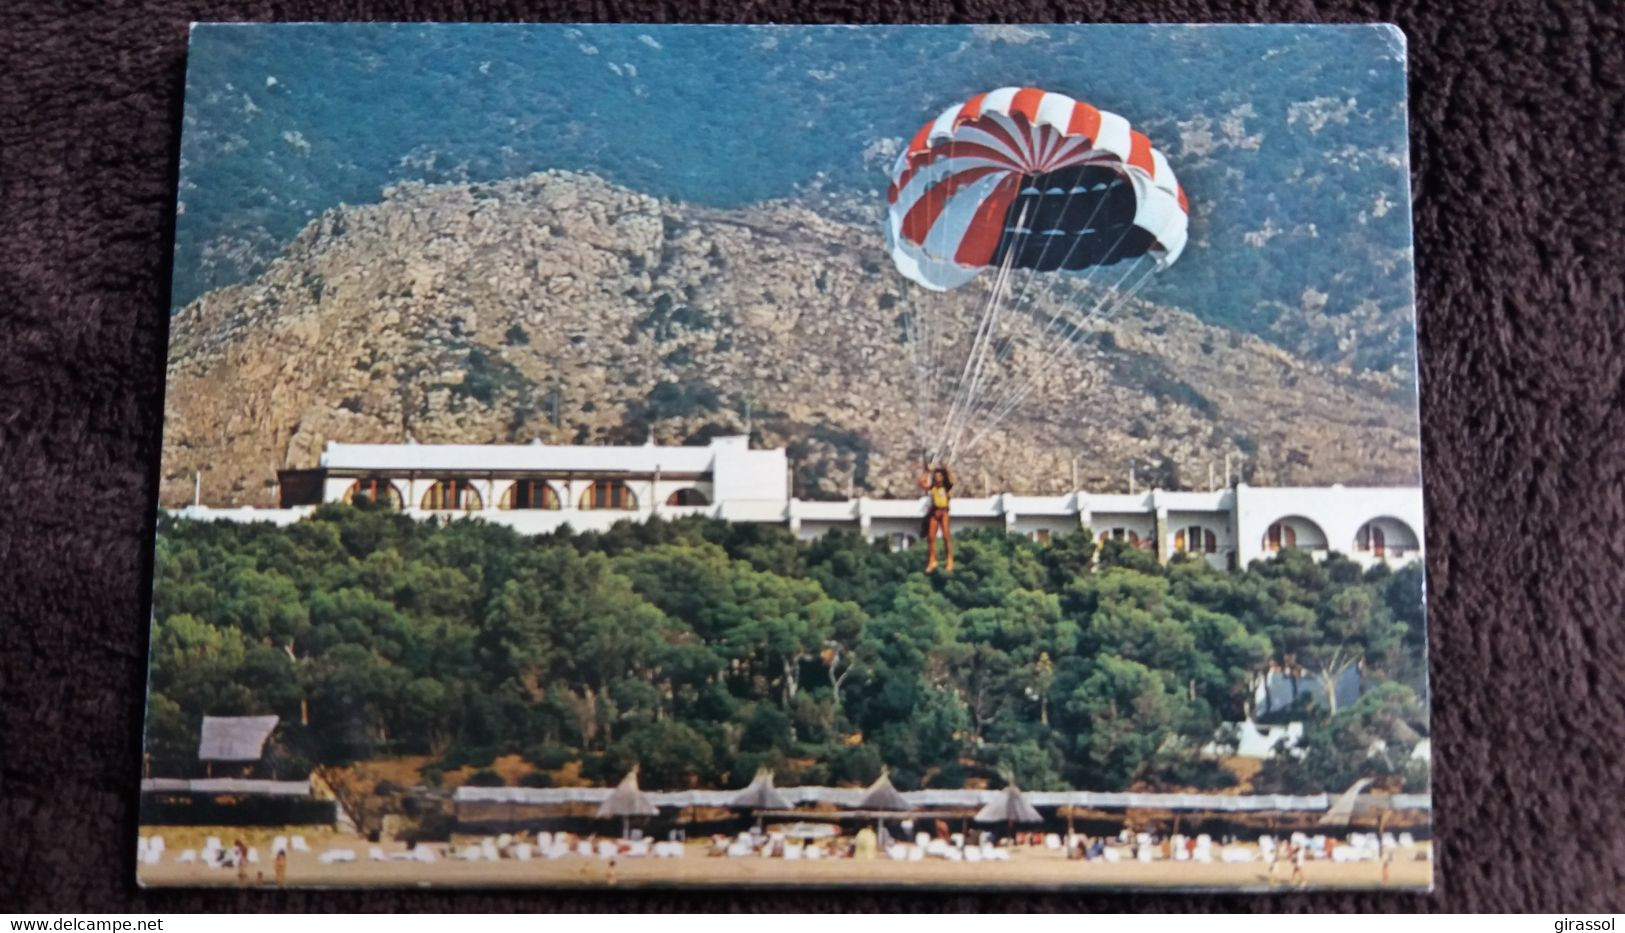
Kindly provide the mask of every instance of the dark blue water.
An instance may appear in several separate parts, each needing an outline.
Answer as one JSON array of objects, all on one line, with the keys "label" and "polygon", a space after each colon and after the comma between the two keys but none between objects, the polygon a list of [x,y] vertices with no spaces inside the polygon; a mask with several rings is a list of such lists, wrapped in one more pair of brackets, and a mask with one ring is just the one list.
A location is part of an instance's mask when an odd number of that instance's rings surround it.
[{"label": "dark blue water", "polygon": [[1264,334],[1286,328],[1306,289],[1327,293],[1331,313],[1372,301],[1395,312],[1395,339],[1372,365],[1409,364],[1410,267],[1402,47],[1395,33],[1378,27],[1074,27],[998,28],[360,25],[200,26],[193,32],[188,76],[174,304],[253,273],[310,219],[335,204],[376,201],[382,188],[401,179],[486,181],[551,168],[585,170],[652,194],[725,206],[790,195],[821,176],[824,187],[880,195],[885,183],[878,141],[906,138],[943,107],[981,91],[1015,83],[1065,92],[1125,116],[1167,153],[1190,196],[1195,214],[1193,246],[1146,295],[1188,308],[1207,319]]}]

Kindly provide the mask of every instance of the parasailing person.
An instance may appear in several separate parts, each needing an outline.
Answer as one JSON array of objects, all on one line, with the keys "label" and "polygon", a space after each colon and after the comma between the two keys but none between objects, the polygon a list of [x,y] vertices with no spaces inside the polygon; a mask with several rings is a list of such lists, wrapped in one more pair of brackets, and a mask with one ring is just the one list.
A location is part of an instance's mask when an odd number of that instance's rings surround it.
[{"label": "parasailing person", "polygon": [[922,464],[922,471],[917,479],[918,486],[927,493],[929,499],[923,530],[928,546],[928,561],[924,571],[931,574],[937,567],[936,541],[939,531],[943,540],[945,549],[945,572],[952,573],[954,568],[954,559],[950,517],[950,495],[953,485],[951,472],[945,462],[932,470],[927,462]]}]

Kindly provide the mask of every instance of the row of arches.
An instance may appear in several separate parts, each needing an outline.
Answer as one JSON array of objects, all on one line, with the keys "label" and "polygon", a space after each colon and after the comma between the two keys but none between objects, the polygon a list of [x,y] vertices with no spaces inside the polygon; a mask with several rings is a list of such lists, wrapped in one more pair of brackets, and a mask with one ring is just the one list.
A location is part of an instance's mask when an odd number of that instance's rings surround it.
[{"label": "row of arches", "polygon": [[[444,479],[433,482],[419,500],[419,508],[428,511],[478,511],[487,508],[476,482],[460,479]],[[599,478],[588,483],[577,500],[577,509],[586,510],[634,511],[640,506],[638,496],[625,481]],[[545,480],[518,480],[506,488],[497,504],[501,510],[560,510],[563,502],[556,487]],[[360,498],[376,502],[384,501],[397,510],[404,507],[405,498],[399,485],[384,478],[364,478],[353,483],[344,495],[345,502],[353,502]],[[667,506],[705,506],[711,503],[701,490],[689,487],[675,490],[664,500]]]},{"label": "row of arches", "polygon": [[[1409,525],[1398,519],[1386,516],[1373,519],[1360,526],[1352,543],[1355,552],[1378,558],[1407,556],[1420,550],[1419,538]],[[1301,516],[1289,516],[1269,524],[1262,538],[1261,547],[1264,552],[1271,553],[1293,549],[1324,550],[1330,549],[1328,538],[1318,524]]]},{"label": "row of arches", "polygon": [[[1391,517],[1381,517],[1364,523],[1356,533],[1353,545],[1355,552],[1379,558],[1404,556],[1419,551],[1419,540],[1408,524]],[[1325,533],[1311,520],[1297,516],[1290,516],[1270,524],[1262,537],[1261,548],[1267,554],[1291,549],[1326,550],[1330,547]],[[1176,553],[1214,554],[1218,552],[1218,536],[1214,529],[1197,523],[1175,530],[1172,549]],[[1146,550],[1154,550],[1154,540],[1131,529],[1116,527],[1102,530],[1097,537],[1101,545],[1110,540],[1126,541],[1130,546]]]}]

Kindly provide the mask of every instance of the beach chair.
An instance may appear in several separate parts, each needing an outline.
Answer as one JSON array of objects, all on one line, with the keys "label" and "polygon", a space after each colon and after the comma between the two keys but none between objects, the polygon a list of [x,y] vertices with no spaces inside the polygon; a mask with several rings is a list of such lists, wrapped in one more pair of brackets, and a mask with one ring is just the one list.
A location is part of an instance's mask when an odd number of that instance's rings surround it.
[{"label": "beach chair", "polygon": [[513,858],[519,861],[529,861],[532,857],[533,852],[532,847],[529,843],[518,843],[513,846]]},{"label": "beach chair", "polygon": [[1252,850],[1241,846],[1228,846],[1221,851],[1221,860],[1227,864],[1248,863],[1254,861],[1254,854]]},{"label": "beach chair", "polygon": [[1211,864],[1213,860],[1211,842],[1205,845],[1199,842],[1192,855],[1194,862],[1201,864]]},{"label": "beach chair", "polygon": [[1398,835],[1397,840],[1400,847],[1411,848],[1415,846],[1416,842],[1412,833],[1408,832],[1403,832]]},{"label": "beach chair", "polygon": [[594,854],[594,848],[592,842],[586,839],[580,839],[575,846],[575,851],[578,856],[585,857],[592,857]]},{"label": "beach chair", "polygon": [[469,862],[480,861],[483,857],[483,850],[477,846],[467,846],[458,851],[457,856],[461,860]]},{"label": "beach chair", "polygon": [[412,849],[411,853],[413,860],[422,863],[433,863],[437,858],[436,854],[432,848],[425,844],[420,842]]},{"label": "beach chair", "polygon": [[350,849],[330,849],[325,851],[318,857],[318,861],[323,864],[351,863],[355,861],[355,852]]},{"label": "beach chair", "polygon": [[926,848],[926,853],[929,857],[936,858],[946,858],[949,848],[947,842],[941,839],[931,839]]},{"label": "beach chair", "polygon": [[536,833],[534,845],[538,851],[543,851],[551,847],[553,843],[553,833],[543,831]]},{"label": "beach chair", "polygon": [[982,851],[979,847],[974,846],[963,849],[963,855],[964,861],[972,863],[980,862],[982,859]]},{"label": "beach chair", "polygon": [[1059,834],[1055,833],[1047,833],[1044,837],[1044,848],[1052,850],[1058,850],[1062,848],[1062,844]]},{"label": "beach chair", "polygon": [[1138,849],[1137,860],[1141,863],[1147,864],[1153,861],[1154,856],[1153,849],[1150,845],[1141,845]]},{"label": "beach chair", "polygon": [[502,833],[496,837],[495,843],[498,849],[506,849],[512,844],[513,840],[512,835],[508,833]]},{"label": "beach chair", "polygon": [[819,860],[825,857],[825,851],[822,845],[814,843],[806,846],[804,852],[804,858],[811,860]]},{"label": "beach chair", "polygon": [[597,855],[599,859],[607,861],[616,857],[619,853],[619,847],[616,842],[607,840],[600,840],[597,849]]},{"label": "beach chair", "polygon": [[928,850],[928,846],[911,846],[907,854],[907,860],[910,862],[922,862],[927,856]]},{"label": "beach chair", "polygon": [[1387,849],[1398,848],[1399,842],[1395,835],[1391,832],[1384,832],[1381,837],[1381,842],[1382,848]]},{"label": "beach chair", "polygon": [[915,845],[922,848],[930,844],[931,837],[928,833],[922,832],[917,832],[915,835]]},{"label": "beach chair", "polygon": [[309,853],[310,849],[305,839],[302,835],[293,835],[289,841],[293,852]]},{"label": "beach chair", "polygon": [[138,836],[137,850],[138,854],[143,854],[147,851],[148,845],[148,839],[143,836]]},{"label": "beach chair", "polygon": [[571,850],[569,845],[563,842],[556,841],[545,851],[546,857],[550,860],[555,860],[563,857],[569,854]]},{"label": "beach chair", "polygon": [[962,850],[954,847],[947,847],[945,854],[946,859],[951,862],[960,862],[964,860],[964,854]]},{"label": "beach chair", "polygon": [[220,838],[216,836],[207,836],[204,846],[204,850],[219,850],[223,848]]},{"label": "beach chair", "polygon": [[165,839],[160,835],[156,835],[148,838],[148,851],[160,854],[165,851]]},{"label": "beach chair", "polygon": [[965,838],[963,833],[950,833],[949,840],[949,845],[954,848],[961,848],[964,846]]},{"label": "beach chair", "polygon": [[189,864],[196,863],[198,859],[198,852],[194,849],[184,849],[180,854],[177,861],[182,864]]},{"label": "beach chair", "polygon": [[727,856],[733,858],[747,857],[753,854],[753,849],[748,841],[735,841],[728,847]]},{"label": "beach chair", "polygon": [[1103,860],[1109,863],[1118,863],[1122,857],[1122,847],[1118,846],[1107,846],[1102,851]]},{"label": "beach chair", "polygon": [[248,847],[246,851],[246,859],[248,864],[255,865],[259,863],[260,859],[258,854],[257,847]]},{"label": "beach chair", "polygon": [[288,840],[286,836],[278,836],[274,838],[271,845],[272,856],[288,851]]},{"label": "beach chair", "polygon": [[388,857],[380,846],[373,846],[369,848],[369,860],[376,862],[381,862],[388,861]]}]

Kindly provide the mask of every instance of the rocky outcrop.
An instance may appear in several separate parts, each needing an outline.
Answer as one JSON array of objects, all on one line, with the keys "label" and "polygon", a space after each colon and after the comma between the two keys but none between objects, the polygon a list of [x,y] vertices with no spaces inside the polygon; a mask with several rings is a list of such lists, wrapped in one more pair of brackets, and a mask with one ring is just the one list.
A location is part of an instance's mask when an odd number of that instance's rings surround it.
[{"label": "rocky outcrop", "polygon": [[[395,187],[376,205],[337,207],[311,223],[257,280],[212,291],[180,311],[173,320],[161,499],[168,506],[190,501],[194,471],[201,470],[206,504],[270,505],[277,468],[314,466],[325,441],[514,442],[683,442],[750,424],[760,444],[789,447],[802,496],[909,493],[918,449],[919,387],[905,341],[904,313],[932,314],[944,334],[968,328],[985,290],[927,296],[894,272],[876,230],[784,202],[727,212],[658,200],[583,174],[550,172],[492,184]],[[1379,375],[1356,377],[1312,365],[1258,339],[1206,325],[1184,312],[1136,302],[1068,351],[1072,354],[959,470],[972,492],[984,484],[1035,493],[1081,484],[1104,491],[1126,486],[1129,462],[1138,461],[1141,479],[1198,488],[1228,452],[1258,483],[1416,482],[1418,449],[1410,388]],[[1038,346],[1046,305],[1012,319],[1002,350],[1015,368]]]}]

